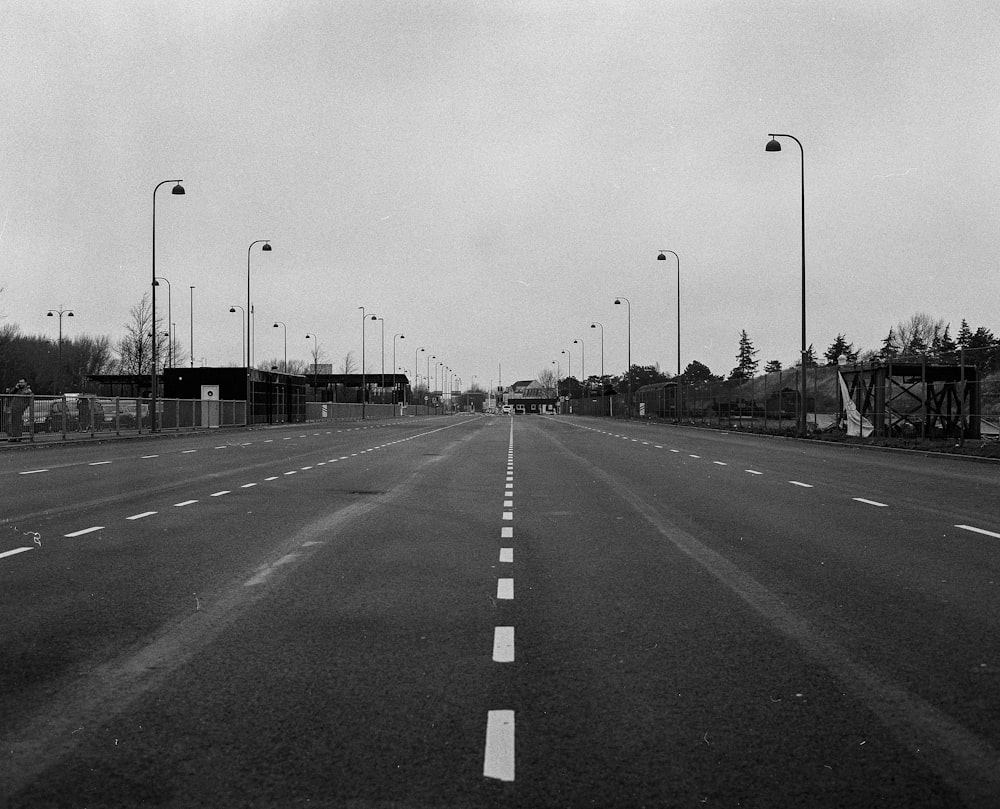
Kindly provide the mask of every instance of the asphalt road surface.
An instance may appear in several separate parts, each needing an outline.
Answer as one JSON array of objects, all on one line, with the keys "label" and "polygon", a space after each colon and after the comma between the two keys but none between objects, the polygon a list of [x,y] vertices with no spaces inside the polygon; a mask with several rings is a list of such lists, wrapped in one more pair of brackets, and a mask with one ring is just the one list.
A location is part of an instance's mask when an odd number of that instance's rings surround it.
[{"label": "asphalt road surface", "polygon": [[311,425],[0,452],[0,798],[4,807],[1000,807],[1000,467],[984,463],[629,422],[581,418],[459,416],[333,427]]}]

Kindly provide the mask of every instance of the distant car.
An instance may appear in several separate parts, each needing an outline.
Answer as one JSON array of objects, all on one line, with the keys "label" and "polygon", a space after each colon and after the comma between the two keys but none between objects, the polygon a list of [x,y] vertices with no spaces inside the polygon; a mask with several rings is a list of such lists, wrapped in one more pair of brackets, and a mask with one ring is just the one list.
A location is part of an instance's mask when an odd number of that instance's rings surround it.
[{"label": "distant car", "polygon": [[52,401],[50,406],[45,429],[52,432],[75,432],[80,431],[87,432],[103,429],[105,425],[104,409],[100,401],[95,396],[80,394],[66,394],[64,398]]},{"label": "distant car", "polygon": [[506,404],[501,407],[501,413],[504,415],[512,415],[512,409],[511,405],[506,405]]}]

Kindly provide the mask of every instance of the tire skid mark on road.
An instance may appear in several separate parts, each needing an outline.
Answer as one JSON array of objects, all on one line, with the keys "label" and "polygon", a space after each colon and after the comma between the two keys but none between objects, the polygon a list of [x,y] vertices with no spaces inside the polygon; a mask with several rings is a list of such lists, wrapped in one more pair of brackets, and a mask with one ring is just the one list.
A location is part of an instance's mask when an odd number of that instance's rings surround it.
[{"label": "tire skid mark on road", "polygon": [[[267,571],[263,586],[247,586],[242,581],[224,589],[210,602],[201,601],[199,608],[185,618],[165,625],[138,648],[130,647],[118,655],[84,671],[50,696],[45,707],[16,726],[2,729],[5,739],[16,739],[18,743],[0,757],[0,783],[7,794],[17,793],[73,752],[81,737],[73,734],[78,727],[104,727],[108,721],[121,716],[142,696],[159,687],[171,674],[191,660],[285,579],[295,562],[302,564],[345,526],[364,519],[376,508],[415,496],[435,458],[417,462],[405,479],[379,498],[355,501],[306,525],[283,540],[273,554],[273,560],[256,570],[255,577]],[[461,422],[419,434],[424,435],[458,426]],[[297,552],[301,559],[288,558]]]},{"label": "tire skid mark on road", "polygon": [[[751,574],[661,515],[657,503],[648,502],[613,475],[597,467],[565,445],[554,434],[546,434],[553,443],[635,510],[652,529],[702,568],[758,615],[773,631],[798,645],[804,654],[823,667],[842,683],[844,688],[867,706],[905,749],[921,751],[921,761],[961,796],[963,806],[995,806],[1000,789],[1000,752],[984,737],[852,653],[799,614]],[[966,525],[955,525],[960,528],[1000,539],[1000,534]],[[794,484],[811,488],[811,484],[789,481]]]}]

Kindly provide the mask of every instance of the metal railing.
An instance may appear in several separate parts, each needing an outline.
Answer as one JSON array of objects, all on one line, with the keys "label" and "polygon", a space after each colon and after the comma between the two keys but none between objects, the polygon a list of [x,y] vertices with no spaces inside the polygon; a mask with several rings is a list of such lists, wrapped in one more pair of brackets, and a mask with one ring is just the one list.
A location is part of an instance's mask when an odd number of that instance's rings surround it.
[{"label": "metal railing", "polygon": [[[0,395],[0,440],[17,441],[65,440],[74,438],[147,433],[152,431],[149,400],[123,397],[18,395]],[[208,401],[180,399],[158,399],[156,403],[156,430],[166,432],[242,426],[246,424],[246,402],[241,400]]]}]

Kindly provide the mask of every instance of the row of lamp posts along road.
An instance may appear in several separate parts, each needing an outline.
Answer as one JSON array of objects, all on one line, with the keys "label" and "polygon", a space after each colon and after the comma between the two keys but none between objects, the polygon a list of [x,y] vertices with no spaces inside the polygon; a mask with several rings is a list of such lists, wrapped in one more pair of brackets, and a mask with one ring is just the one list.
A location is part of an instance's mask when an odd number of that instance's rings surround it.
[{"label": "row of lamp posts along road", "polygon": [[[798,138],[789,134],[769,133],[770,138],[764,150],[768,152],[779,152],[782,148],[777,138],[788,138],[794,141],[800,149],[801,203],[801,334],[800,357],[800,400],[798,409],[798,429],[800,436],[806,433],[806,397],[807,393],[806,362],[807,341],[806,332],[806,270],[804,148]],[[251,354],[252,342],[250,332],[252,315],[251,292],[251,251],[256,244],[262,244],[261,251],[272,251],[269,240],[254,240],[248,247],[247,270],[247,308],[243,313],[246,320],[246,335],[245,344],[247,376],[246,389],[249,424],[252,399]],[[156,316],[156,288],[158,284],[156,272],[156,192],[163,185],[173,183],[172,195],[185,195],[181,180],[166,180],[157,184],[153,190],[152,221],[152,320],[155,330]],[[657,260],[666,260],[666,252],[675,256],[677,271],[677,375],[681,375],[681,320],[680,259],[676,252],[664,249],[659,252]],[[152,431],[156,432],[157,358],[157,339],[152,339],[151,419]],[[631,303],[625,296],[618,296],[613,303],[620,305],[624,300],[628,311],[628,398],[631,402]],[[376,315],[367,315],[364,307],[359,307],[362,312],[362,390],[365,390],[365,348],[364,329],[366,320],[380,320]],[[57,311],[59,318],[59,346],[61,367],[62,315],[73,316],[73,312],[61,308]],[[604,375],[603,325],[596,322],[591,324],[591,328],[601,327],[602,380]],[[395,339],[404,335],[393,335],[393,372],[395,375]],[[678,385],[677,417],[680,418],[680,389]],[[287,327],[285,333],[285,359],[287,368]],[[427,377],[429,381],[430,360],[437,358],[428,356]],[[362,395],[362,415],[363,419],[366,396]],[[192,354],[191,361],[193,367],[193,320],[192,316]],[[418,348],[415,352],[415,363],[419,352],[426,349]],[[580,343],[583,352],[583,340],[573,340]],[[49,311],[47,316],[54,316],[54,311]],[[191,289],[193,310],[193,285]]]},{"label": "row of lamp posts along road", "polygon": [[[800,402],[797,410],[799,435],[806,435],[806,397],[807,393],[806,360],[807,345],[806,328],[806,281],[804,151],[801,143],[794,135],[775,133],[769,133],[771,140],[766,144],[765,152],[781,152],[781,145],[776,138],[789,138],[799,146],[800,152],[801,186],[801,334],[800,357]],[[676,258],[677,276],[677,375],[681,375],[681,309],[680,260],[678,254],[671,250],[659,250],[657,260],[667,260],[666,253],[672,254]],[[628,401],[631,401],[631,308],[629,300],[622,296],[615,298],[614,304],[619,305],[624,301],[628,309]],[[602,359],[601,378],[604,378],[603,355],[603,325],[598,322],[593,322],[591,328],[601,327],[601,355]],[[676,418],[680,419],[680,386],[677,386]],[[582,342],[574,339],[574,343],[580,342],[583,351]]]}]

